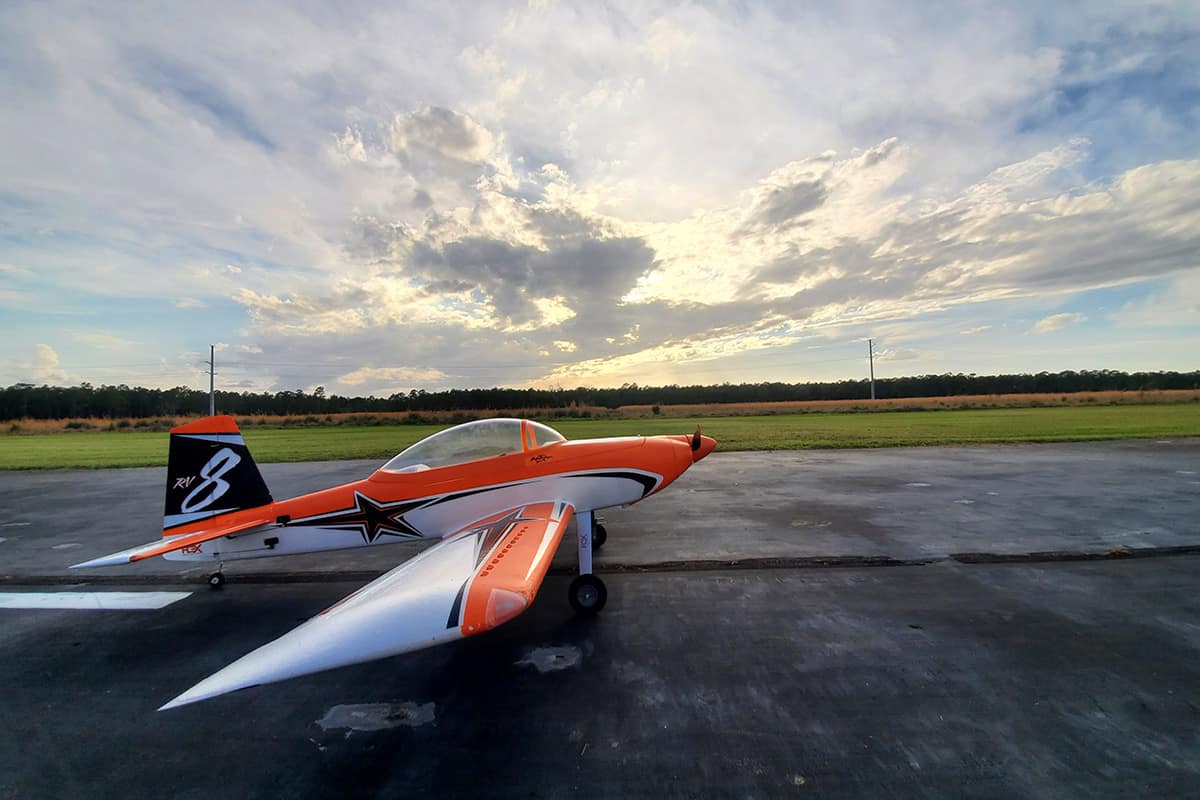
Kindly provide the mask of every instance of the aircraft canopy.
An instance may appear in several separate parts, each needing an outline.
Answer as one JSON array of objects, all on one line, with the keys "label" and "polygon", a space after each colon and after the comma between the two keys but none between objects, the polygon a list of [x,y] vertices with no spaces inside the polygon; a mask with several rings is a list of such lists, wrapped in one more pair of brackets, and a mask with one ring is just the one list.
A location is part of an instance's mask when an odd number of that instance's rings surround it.
[{"label": "aircraft canopy", "polygon": [[[383,466],[384,471],[401,473],[454,465],[485,458],[521,452],[527,447],[532,448],[564,440],[563,436],[546,425],[531,421],[498,418],[469,422],[436,433],[410,446]],[[526,444],[522,440],[522,427],[524,423],[529,440]]]}]

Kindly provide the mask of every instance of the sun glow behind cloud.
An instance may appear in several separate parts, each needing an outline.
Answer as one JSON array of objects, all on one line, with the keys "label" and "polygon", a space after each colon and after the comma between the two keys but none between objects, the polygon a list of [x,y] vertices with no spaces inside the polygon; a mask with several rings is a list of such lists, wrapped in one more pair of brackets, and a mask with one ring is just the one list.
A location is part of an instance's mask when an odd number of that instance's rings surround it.
[{"label": "sun glow behind cloud", "polygon": [[[38,6],[14,10],[0,35],[12,73],[0,86],[0,304],[9,352],[0,355],[0,384],[20,380],[197,383],[199,354],[213,338],[242,347],[224,374],[231,385],[373,393],[467,385],[556,385],[850,377],[862,373],[862,339],[879,339],[884,368],[906,373],[1084,368],[1194,368],[1200,236],[1200,117],[1189,97],[1200,91],[1200,58],[1187,42],[1200,28],[1195,7],[1110,9],[1090,23],[1038,5],[982,15],[966,8],[936,20],[892,9],[885,27],[874,14],[751,5],[740,9],[549,4],[413,14],[382,7],[309,17],[281,7],[263,18],[232,5],[216,37],[213,15],[193,10],[64,21]],[[87,324],[63,325],[63,313],[88,315]],[[80,128],[93,132],[87,149],[73,144]],[[1013,337],[1037,332],[1036,352]]]}]

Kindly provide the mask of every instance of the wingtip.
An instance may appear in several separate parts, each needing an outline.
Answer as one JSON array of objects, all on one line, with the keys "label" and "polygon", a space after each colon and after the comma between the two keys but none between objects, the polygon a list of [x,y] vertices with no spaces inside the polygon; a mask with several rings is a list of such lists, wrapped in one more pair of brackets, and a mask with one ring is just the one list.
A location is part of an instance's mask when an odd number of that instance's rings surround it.
[{"label": "wingtip", "polygon": [[179,695],[160,707],[157,711],[163,711],[203,701],[236,690],[236,688],[218,688],[214,690],[205,688],[206,680]]},{"label": "wingtip", "polygon": [[160,712],[179,707],[196,701],[190,701],[182,700],[182,695],[174,699],[163,705],[157,709]]},{"label": "wingtip", "polygon": [[88,568],[106,566],[112,566],[127,563],[131,560],[126,556],[110,556],[101,557],[72,565],[68,568],[75,569]]}]

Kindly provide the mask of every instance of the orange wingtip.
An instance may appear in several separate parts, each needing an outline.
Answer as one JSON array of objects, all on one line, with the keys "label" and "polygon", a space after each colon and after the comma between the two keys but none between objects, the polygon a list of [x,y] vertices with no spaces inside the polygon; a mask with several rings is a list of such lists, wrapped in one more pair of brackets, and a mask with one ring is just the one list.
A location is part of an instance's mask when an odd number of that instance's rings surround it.
[{"label": "orange wingtip", "polygon": [[496,547],[478,571],[468,591],[461,628],[464,635],[472,635],[495,627],[515,617],[531,605],[549,567],[573,509],[566,505],[560,518],[553,518],[555,503],[537,503],[523,508],[523,517]]},{"label": "orange wingtip", "polygon": [[172,434],[184,433],[189,434],[236,434],[240,432],[234,418],[229,415],[220,415],[203,418],[171,429]]}]

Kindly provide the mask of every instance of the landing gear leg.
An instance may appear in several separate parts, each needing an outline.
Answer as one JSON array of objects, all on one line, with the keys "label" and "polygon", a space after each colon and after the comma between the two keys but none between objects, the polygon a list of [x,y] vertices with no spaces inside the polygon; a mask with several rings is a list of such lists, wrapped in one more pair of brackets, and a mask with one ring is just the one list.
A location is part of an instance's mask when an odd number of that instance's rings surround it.
[{"label": "landing gear leg", "polygon": [[572,582],[569,588],[569,601],[578,614],[592,615],[598,612],[606,605],[607,593],[604,582],[592,573],[592,561],[594,522],[593,511],[582,511],[577,513],[579,574]]},{"label": "landing gear leg", "polygon": [[212,589],[219,589],[225,584],[225,578],[223,574],[223,563],[219,563],[218,570],[210,575],[208,579],[208,583]]}]

